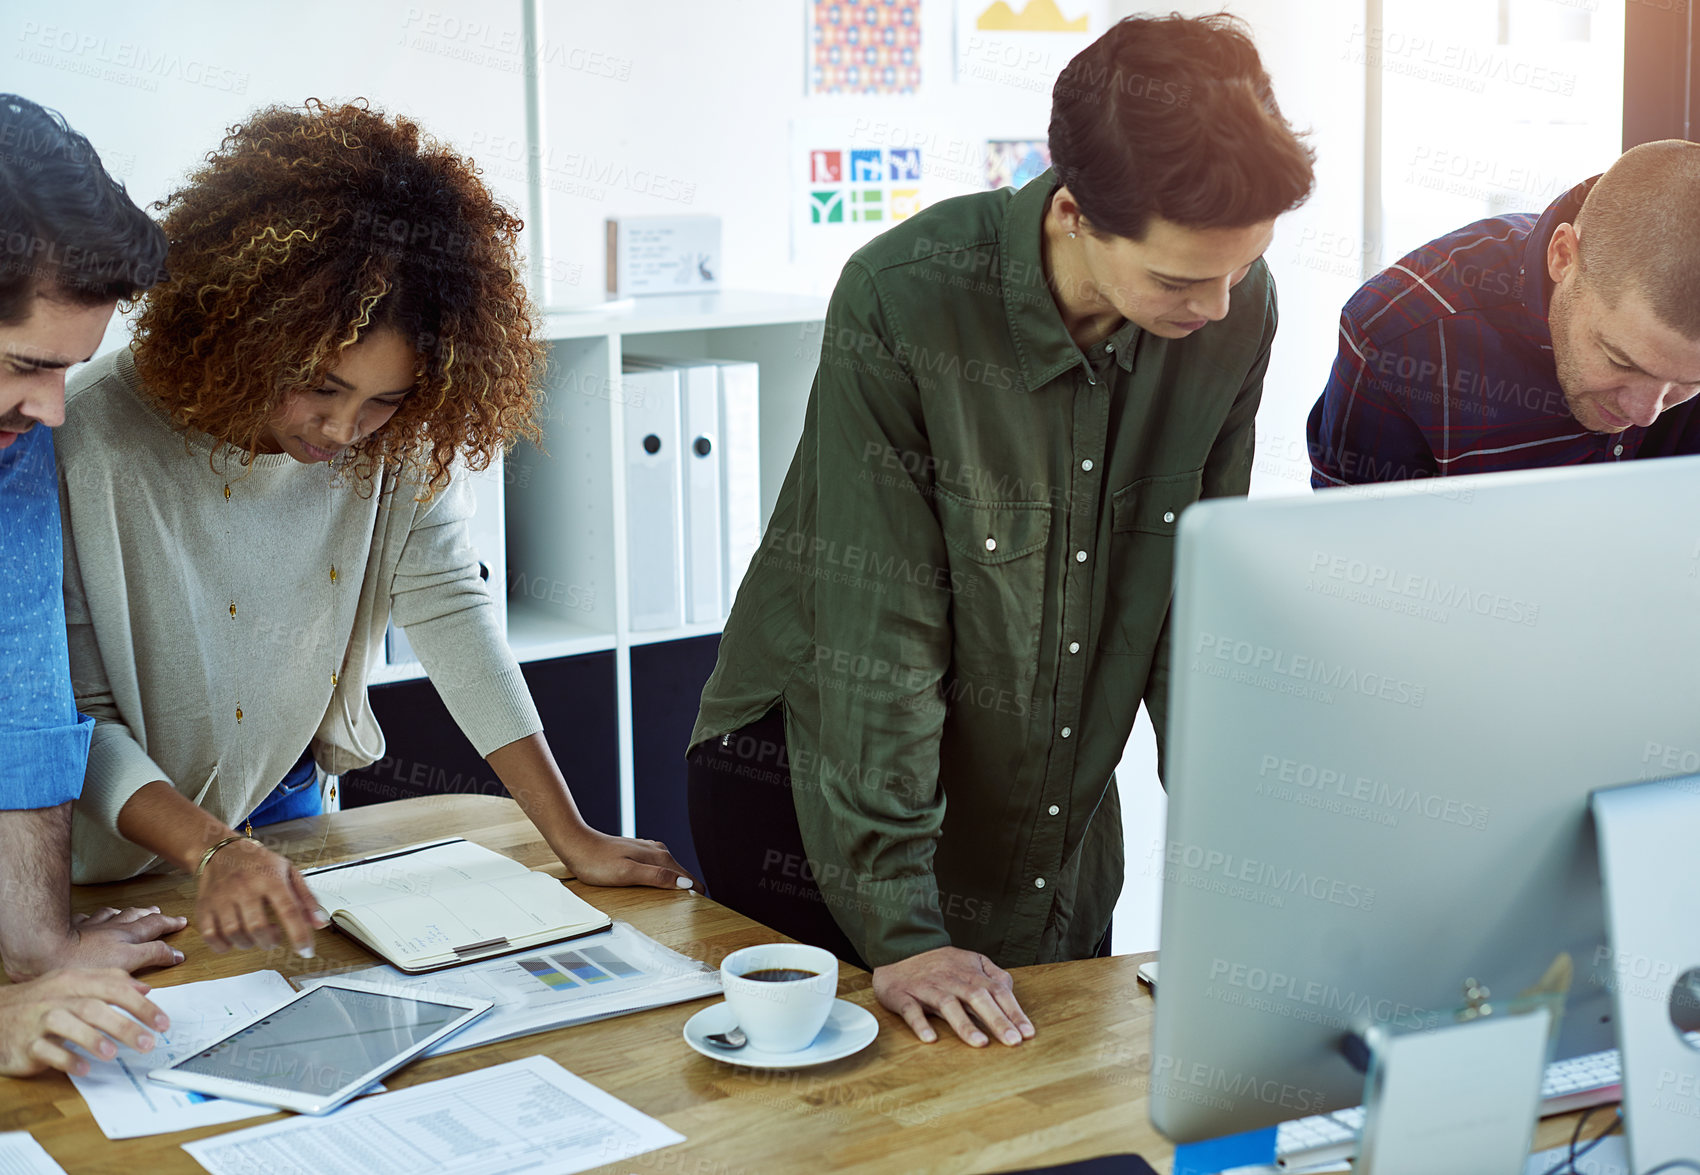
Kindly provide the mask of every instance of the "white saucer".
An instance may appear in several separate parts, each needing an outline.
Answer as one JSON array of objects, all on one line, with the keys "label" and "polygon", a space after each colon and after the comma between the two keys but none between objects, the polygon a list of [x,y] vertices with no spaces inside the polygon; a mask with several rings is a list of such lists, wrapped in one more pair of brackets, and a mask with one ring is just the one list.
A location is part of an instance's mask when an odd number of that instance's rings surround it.
[{"label": "white saucer", "polygon": [[850,1056],[871,1044],[878,1034],[878,1022],[874,1014],[859,1006],[838,998],[835,1002],[825,1024],[813,1042],[806,1049],[782,1053],[764,1051],[751,1044],[739,1049],[719,1048],[703,1039],[710,1033],[722,1033],[736,1025],[736,1017],[728,1004],[723,1001],[700,1010],[685,1023],[683,1033],[686,1043],[703,1055],[725,1063],[764,1069],[784,1069],[814,1066]]}]

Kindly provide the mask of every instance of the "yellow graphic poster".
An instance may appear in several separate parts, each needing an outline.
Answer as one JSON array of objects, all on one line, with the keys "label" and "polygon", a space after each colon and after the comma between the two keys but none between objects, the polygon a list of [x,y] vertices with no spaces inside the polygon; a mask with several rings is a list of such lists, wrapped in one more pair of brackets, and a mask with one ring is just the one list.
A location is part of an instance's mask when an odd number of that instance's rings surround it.
[{"label": "yellow graphic poster", "polygon": [[1106,29],[1108,21],[1106,0],[956,0],[955,59],[957,81],[969,85],[988,85],[1049,94],[1058,74],[1068,62]]},{"label": "yellow graphic poster", "polygon": [[1028,0],[1018,13],[1004,0],[995,0],[979,14],[975,21],[976,28],[983,31],[1007,32],[1071,33],[1082,34],[1090,32],[1088,15],[1084,12],[1074,17],[1066,17],[1055,0]]}]

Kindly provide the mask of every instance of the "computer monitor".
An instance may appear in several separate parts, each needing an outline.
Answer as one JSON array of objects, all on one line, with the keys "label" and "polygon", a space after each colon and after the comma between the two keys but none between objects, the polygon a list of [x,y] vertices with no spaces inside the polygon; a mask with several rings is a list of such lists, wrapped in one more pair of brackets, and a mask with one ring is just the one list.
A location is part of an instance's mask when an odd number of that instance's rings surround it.
[{"label": "computer monitor", "polygon": [[1700,457],[1326,491],[1308,498],[1214,501],[1192,506],[1181,520],[1174,610],[1161,955],[1149,1099],[1153,1124],[1176,1141],[1218,1136],[1362,1102],[1364,1078],[1340,1054],[1341,1037],[1366,1021],[1420,1028],[1464,1003],[1463,980],[1474,977],[1503,1000],[1536,983],[1560,951],[1576,966],[1555,1055],[1565,1057],[1614,1045],[1611,984],[1643,979],[1608,950],[1589,793],[1598,787],[1700,771]]}]

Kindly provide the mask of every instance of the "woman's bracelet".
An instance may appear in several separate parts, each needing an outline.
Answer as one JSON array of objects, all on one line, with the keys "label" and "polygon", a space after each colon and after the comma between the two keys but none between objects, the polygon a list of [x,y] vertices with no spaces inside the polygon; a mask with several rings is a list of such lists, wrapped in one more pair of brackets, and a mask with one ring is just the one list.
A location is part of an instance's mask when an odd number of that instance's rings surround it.
[{"label": "woman's bracelet", "polygon": [[198,881],[213,856],[224,847],[241,840],[249,839],[240,834],[233,834],[216,842],[204,853],[194,872],[194,878]]}]

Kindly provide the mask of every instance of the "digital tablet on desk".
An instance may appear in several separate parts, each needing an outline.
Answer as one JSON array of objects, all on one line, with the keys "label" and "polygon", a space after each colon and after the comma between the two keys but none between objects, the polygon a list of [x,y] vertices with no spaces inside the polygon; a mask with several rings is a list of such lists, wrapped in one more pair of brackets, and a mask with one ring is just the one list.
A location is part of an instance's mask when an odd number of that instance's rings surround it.
[{"label": "digital tablet on desk", "polygon": [[200,1093],[312,1114],[325,1114],[491,1009],[491,1001],[440,993],[402,994],[371,984],[339,979],[327,981],[295,996],[270,1011],[251,1020],[197,1054],[149,1074],[150,1080]]}]

